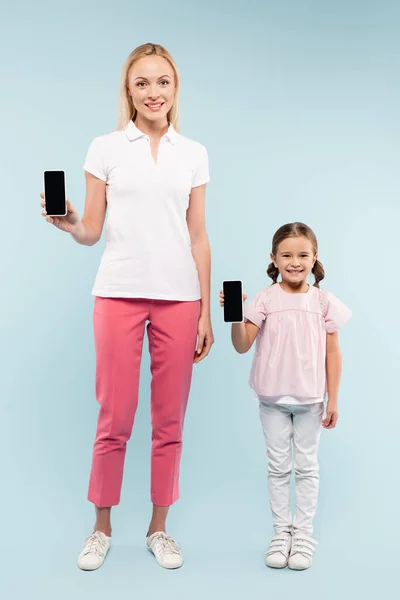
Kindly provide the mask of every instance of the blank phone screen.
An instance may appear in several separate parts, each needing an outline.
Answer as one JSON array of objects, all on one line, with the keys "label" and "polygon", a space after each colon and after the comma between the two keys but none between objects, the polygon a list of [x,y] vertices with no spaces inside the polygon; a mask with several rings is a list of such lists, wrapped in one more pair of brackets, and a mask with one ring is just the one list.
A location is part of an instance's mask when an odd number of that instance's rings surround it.
[{"label": "blank phone screen", "polygon": [[63,171],[47,171],[44,173],[45,199],[45,204],[47,215],[64,216],[66,212],[65,181],[65,175]]},{"label": "blank phone screen", "polygon": [[224,305],[224,322],[239,322],[243,321],[243,310],[242,287],[242,281],[223,281]]}]

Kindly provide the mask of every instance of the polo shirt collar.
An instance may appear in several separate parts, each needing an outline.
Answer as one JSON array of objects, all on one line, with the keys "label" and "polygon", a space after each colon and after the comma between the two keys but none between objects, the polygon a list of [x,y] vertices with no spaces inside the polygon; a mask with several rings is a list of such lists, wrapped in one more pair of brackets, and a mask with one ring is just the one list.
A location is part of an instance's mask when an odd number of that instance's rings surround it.
[{"label": "polo shirt collar", "polygon": [[169,127],[167,132],[165,135],[169,141],[173,144],[175,144],[177,140],[178,134],[173,127],[172,124],[169,124]]},{"label": "polo shirt collar", "polygon": [[[134,141],[138,139],[147,136],[138,129],[131,119],[128,124],[125,128],[125,132],[129,141]],[[168,130],[165,136],[173,145],[176,141],[177,137],[177,133],[170,123]]]}]

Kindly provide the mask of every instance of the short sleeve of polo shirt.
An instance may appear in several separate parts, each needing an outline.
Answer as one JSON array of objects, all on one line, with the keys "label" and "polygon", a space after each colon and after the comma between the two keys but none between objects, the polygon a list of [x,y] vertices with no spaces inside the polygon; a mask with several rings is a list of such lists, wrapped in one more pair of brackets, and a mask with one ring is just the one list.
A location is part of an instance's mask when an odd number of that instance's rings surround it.
[{"label": "short sleeve of polo shirt", "polygon": [[327,334],[336,332],[343,327],[344,324],[349,320],[352,315],[352,311],[342,302],[331,293],[324,291],[322,295],[323,308]]},{"label": "short sleeve of polo shirt", "polygon": [[245,305],[245,320],[254,323],[257,327],[261,328],[263,321],[265,321],[267,317],[267,309],[268,299],[267,297],[268,293],[266,289],[263,289]]},{"label": "short sleeve of polo shirt", "polygon": [[88,172],[92,174],[96,177],[104,181],[107,181],[107,168],[105,162],[104,154],[104,150],[101,138],[97,137],[92,142],[89,147],[84,164],[83,169]]},{"label": "short sleeve of polo shirt", "polygon": [[209,173],[208,153],[204,146],[200,146],[198,162],[194,173],[191,188],[197,187],[209,182],[210,178]]}]

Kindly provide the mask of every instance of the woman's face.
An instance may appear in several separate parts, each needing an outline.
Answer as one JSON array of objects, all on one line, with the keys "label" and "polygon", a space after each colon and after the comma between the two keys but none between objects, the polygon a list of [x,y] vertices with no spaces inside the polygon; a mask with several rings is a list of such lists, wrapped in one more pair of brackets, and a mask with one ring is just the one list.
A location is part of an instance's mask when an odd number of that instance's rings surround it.
[{"label": "woman's face", "polygon": [[312,243],[306,238],[302,236],[290,237],[282,241],[278,246],[276,256],[271,254],[271,258],[276,266],[279,270],[282,280],[290,285],[300,285],[304,283],[311,272],[317,257],[314,253]]},{"label": "woman's face", "polygon": [[159,121],[167,124],[167,115],[173,105],[175,94],[175,85],[174,72],[168,61],[162,57],[158,56],[150,56],[140,59],[132,65],[128,75],[128,92],[132,99],[133,104],[137,112],[136,122],[143,120],[154,122]]}]

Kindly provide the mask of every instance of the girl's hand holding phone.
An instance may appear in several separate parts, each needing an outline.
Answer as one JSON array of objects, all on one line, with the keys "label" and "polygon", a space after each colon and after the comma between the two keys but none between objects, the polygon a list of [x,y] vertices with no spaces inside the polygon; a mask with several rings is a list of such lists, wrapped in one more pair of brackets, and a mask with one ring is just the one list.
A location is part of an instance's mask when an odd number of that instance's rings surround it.
[{"label": "girl's hand holding phone", "polygon": [[[220,302],[220,306],[223,307],[224,307],[224,295],[222,289],[219,294]],[[245,294],[243,294],[243,301],[245,302],[247,300],[248,296]]]}]

